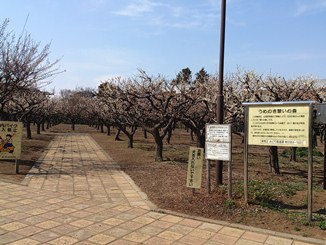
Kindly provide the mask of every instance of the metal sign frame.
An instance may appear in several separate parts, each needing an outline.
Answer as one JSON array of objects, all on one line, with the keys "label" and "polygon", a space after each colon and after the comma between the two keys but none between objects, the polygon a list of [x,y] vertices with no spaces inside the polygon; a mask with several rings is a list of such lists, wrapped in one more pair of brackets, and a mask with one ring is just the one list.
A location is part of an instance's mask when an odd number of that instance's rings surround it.
[{"label": "metal sign frame", "polygon": [[312,140],[313,128],[313,106],[315,103],[315,101],[294,101],[290,102],[265,102],[247,103],[243,103],[244,107],[245,126],[244,129],[244,192],[245,202],[248,203],[248,147],[248,143],[249,113],[249,107],[278,107],[280,108],[288,106],[306,106],[308,109],[308,146],[308,185],[307,194],[308,206],[307,215],[308,221],[312,221],[312,202],[313,190],[312,186],[313,172],[313,144]]}]

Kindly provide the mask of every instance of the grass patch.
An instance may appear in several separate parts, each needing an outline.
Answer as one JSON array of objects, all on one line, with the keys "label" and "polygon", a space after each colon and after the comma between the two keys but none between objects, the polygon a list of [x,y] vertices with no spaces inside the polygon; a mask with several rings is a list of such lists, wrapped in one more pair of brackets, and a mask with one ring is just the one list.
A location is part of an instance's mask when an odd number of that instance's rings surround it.
[{"label": "grass patch", "polygon": [[279,197],[285,196],[290,197],[294,195],[297,191],[301,191],[304,190],[305,186],[303,183],[296,183],[288,182],[290,183],[285,182],[265,181],[255,180],[251,180],[250,182],[249,180],[248,190],[249,196],[252,200],[260,202],[267,202],[271,200],[273,200]]},{"label": "grass patch", "polygon": [[287,218],[290,220],[294,221],[295,223],[303,225],[303,226],[318,227],[323,230],[326,230],[326,217],[325,215],[313,214],[312,221],[310,222],[308,222],[307,217],[307,213],[303,212],[288,212],[287,214]]},{"label": "grass patch", "polygon": [[[300,158],[309,156],[308,155],[308,148],[304,148],[299,147],[296,151],[296,156]],[[289,158],[291,154],[291,148],[287,148],[283,150],[281,154],[282,157]],[[323,155],[323,153],[316,149],[313,149],[313,156],[316,157],[322,157]]]}]

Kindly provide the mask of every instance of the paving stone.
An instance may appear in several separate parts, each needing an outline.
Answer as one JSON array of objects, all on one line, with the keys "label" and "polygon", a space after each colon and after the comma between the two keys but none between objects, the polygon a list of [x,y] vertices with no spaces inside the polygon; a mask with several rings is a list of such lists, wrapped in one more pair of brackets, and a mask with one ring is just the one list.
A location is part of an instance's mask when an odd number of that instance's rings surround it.
[{"label": "paving stone", "polygon": [[77,227],[82,228],[86,227],[94,223],[94,222],[87,220],[83,219],[79,219],[79,220],[74,221],[70,223],[72,225]]},{"label": "paving stone", "polygon": [[[173,241],[165,239],[158,237],[153,237],[148,240],[142,243],[145,244],[151,245],[155,244],[164,245],[169,245],[173,243]],[[192,243],[193,245],[196,243]]]},{"label": "paving stone", "polygon": [[49,242],[48,242],[49,244],[58,245],[70,245],[74,244],[79,241],[78,240],[72,237],[68,236],[64,236],[60,237],[56,239]]},{"label": "paving stone", "polygon": [[293,240],[279,237],[273,236],[268,236],[267,241],[266,239],[265,244],[272,245],[292,245]]},{"label": "paving stone", "polygon": [[60,235],[53,232],[49,230],[47,230],[37,233],[30,237],[31,238],[35,240],[40,241],[42,243],[44,243],[57,238],[61,236]]},{"label": "paving stone", "polygon": [[203,222],[196,220],[194,220],[186,218],[187,219],[184,219],[178,223],[180,224],[195,228],[201,225]]},{"label": "paving stone", "polygon": [[23,239],[22,239],[18,241],[11,243],[9,244],[12,245],[27,245],[25,244],[31,245],[35,245],[40,244],[40,242],[29,238],[25,238]]},{"label": "paving stone", "polygon": [[10,244],[8,243],[14,242],[21,239],[25,239],[24,238],[23,236],[18,234],[14,232],[7,232],[7,233],[0,235],[0,239],[1,243],[6,244]]},{"label": "paving stone", "polygon": [[221,225],[209,223],[204,223],[198,227],[200,229],[209,231],[213,232],[217,232],[223,228],[223,226]]},{"label": "paving stone", "polygon": [[15,221],[15,222],[8,223],[1,226],[0,227],[1,229],[9,231],[13,231],[26,227],[27,225],[20,222]]},{"label": "paving stone", "polygon": [[157,237],[163,238],[169,240],[175,241],[181,238],[182,236],[183,238],[183,235],[179,233],[171,231],[164,231],[156,236],[159,236]]},{"label": "paving stone", "polygon": [[223,234],[218,234],[214,235],[211,239],[213,241],[214,241],[227,245],[232,245],[236,243],[238,239],[237,237],[225,235]]},{"label": "paving stone", "polygon": [[238,238],[242,236],[241,235],[245,232],[244,231],[239,229],[228,227],[224,227],[217,233],[226,235],[231,236],[233,236]]},{"label": "paving stone", "polygon": [[197,237],[205,239],[210,239],[213,235],[217,234],[215,232],[209,231],[199,229],[195,229],[188,234],[195,237]]},{"label": "paving stone", "polygon": [[46,220],[48,221],[45,221],[36,225],[38,227],[45,229],[50,229],[60,225],[60,224],[61,223],[50,220]]},{"label": "paving stone", "polygon": [[152,236],[154,236],[162,232],[164,229],[157,227],[155,227],[151,225],[147,225],[147,226],[142,227],[136,231]]},{"label": "paving stone", "polygon": [[150,236],[139,232],[135,232],[131,233],[123,237],[123,239],[128,240],[134,242],[141,243],[150,238]]},{"label": "paving stone", "polygon": [[252,240],[248,240],[241,238],[234,244],[237,245],[262,245],[265,243],[253,241]]},{"label": "paving stone", "polygon": [[16,231],[15,231],[16,233],[26,237],[28,237],[40,232],[44,230],[43,229],[38,227],[33,226],[30,226],[23,228]]},{"label": "paving stone", "polygon": [[183,218],[172,215],[167,215],[163,217],[159,220],[168,222],[173,223],[177,223],[183,220]]},{"label": "paving stone", "polygon": [[249,231],[246,231],[242,236],[241,238],[252,241],[261,242],[265,242],[268,236],[268,235],[263,234]]},{"label": "paving stone", "polygon": [[131,232],[128,230],[117,227],[114,227],[109,229],[102,233],[105,234],[112,236],[116,238],[119,238],[124,236],[128,234],[129,233]]},{"label": "paving stone", "polygon": [[38,168],[34,167],[24,181],[24,185],[19,185],[0,182],[0,244],[60,244],[77,244],[81,245],[104,244],[116,245],[155,244],[191,245],[195,244],[216,245],[220,244],[253,245],[291,245],[312,245],[307,242],[263,234],[227,226],[152,211],[153,204],[148,204],[147,195],[138,188],[130,177],[120,170],[118,165],[87,135],[73,134],[65,134],[56,137],[54,141],[48,146],[48,151],[43,157],[42,163]]},{"label": "paving stone", "polygon": [[189,236],[191,235],[187,235],[183,237],[178,241],[184,244],[187,244],[192,245],[194,244],[198,245],[205,244],[203,243],[207,242],[207,240],[199,237]]},{"label": "paving stone", "polygon": [[93,236],[88,239],[88,241],[90,241],[97,244],[106,244],[110,243],[110,242],[115,240],[115,238],[111,236],[102,234],[98,234],[94,236]]}]

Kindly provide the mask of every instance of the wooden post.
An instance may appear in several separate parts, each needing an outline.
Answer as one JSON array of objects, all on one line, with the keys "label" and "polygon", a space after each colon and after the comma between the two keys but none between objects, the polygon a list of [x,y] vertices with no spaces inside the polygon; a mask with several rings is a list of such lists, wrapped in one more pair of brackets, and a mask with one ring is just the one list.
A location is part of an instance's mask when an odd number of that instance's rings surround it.
[{"label": "wooden post", "polygon": [[211,185],[210,181],[211,183],[210,174],[210,161],[208,160],[206,160],[207,177],[207,188],[209,195],[211,191]]},{"label": "wooden post", "polygon": [[228,164],[228,198],[231,199],[232,199],[232,161],[229,161]]},{"label": "wooden post", "polygon": [[19,172],[19,164],[18,159],[15,159],[15,171],[17,175]]}]

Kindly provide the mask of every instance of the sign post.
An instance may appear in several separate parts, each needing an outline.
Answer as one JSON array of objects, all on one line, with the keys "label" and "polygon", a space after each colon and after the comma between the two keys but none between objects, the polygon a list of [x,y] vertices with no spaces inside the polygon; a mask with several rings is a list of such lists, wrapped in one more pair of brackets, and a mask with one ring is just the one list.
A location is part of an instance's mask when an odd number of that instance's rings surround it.
[{"label": "sign post", "polygon": [[298,101],[294,102],[272,102],[250,103],[242,103],[245,107],[245,135],[244,158],[244,188],[245,202],[248,202],[248,145],[269,146],[303,147],[308,148],[308,189],[307,193],[308,205],[308,221],[311,221],[312,217],[312,176],[313,168],[312,145],[312,132],[313,112],[312,105],[316,102],[310,101]]}]

